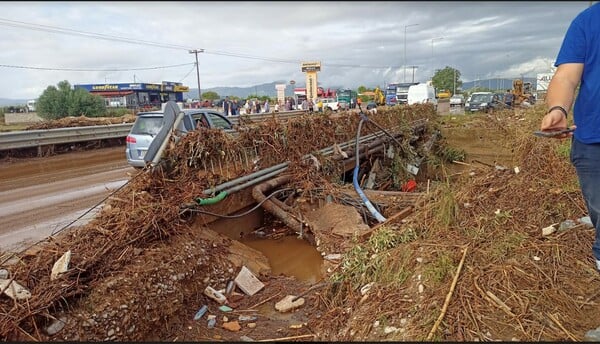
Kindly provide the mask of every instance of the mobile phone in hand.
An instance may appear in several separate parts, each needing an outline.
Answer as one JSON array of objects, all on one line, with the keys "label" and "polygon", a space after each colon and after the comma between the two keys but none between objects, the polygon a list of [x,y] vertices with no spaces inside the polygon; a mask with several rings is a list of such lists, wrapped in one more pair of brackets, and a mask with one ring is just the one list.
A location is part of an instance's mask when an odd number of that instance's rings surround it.
[{"label": "mobile phone in hand", "polygon": [[576,129],[573,128],[567,128],[567,129],[551,131],[536,131],[535,130],[534,135],[541,137],[553,137],[572,132]]}]

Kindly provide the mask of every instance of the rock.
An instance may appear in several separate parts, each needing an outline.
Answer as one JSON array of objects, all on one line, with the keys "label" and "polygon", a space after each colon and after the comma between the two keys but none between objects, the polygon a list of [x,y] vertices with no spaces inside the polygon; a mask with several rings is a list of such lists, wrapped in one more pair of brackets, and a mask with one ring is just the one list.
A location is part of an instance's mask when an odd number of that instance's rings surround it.
[{"label": "rock", "polygon": [[0,290],[4,290],[4,294],[10,297],[15,300],[27,299],[31,297],[31,293],[24,287],[15,281],[11,281],[6,279],[0,279]]},{"label": "rock", "polygon": [[255,340],[250,337],[243,335],[245,336],[241,336],[240,339],[241,341],[246,342],[254,342]]},{"label": "rock", "polygon": [[593,225],[589,216],[585,216],[578,219],[579,223],[581,223],[585,224],[589,227],[593,227]]},{"label": "rock", "polygon": [[418,287],[418,291],[419,293],[423,293],[424,289],[424,288],[423,284],[419,284]]},{"label": "rock", "polygon": [[240,331],[241,327],[238,321],[233,321],[231,322],[227,322],[222,325],[223,328],[229,331],[236,332]]},{"label": "rock", "polygon": [[64,328],[65,324],[66,324],[67,320],[66,316],[62,316],[59,318],[54,320],[45,330],[47,334],[51,336],[57,333]]},{"label": "rock", "polygon": [[305,302],[305,298],[299,298],[293,302],[291,301],[297,297],[293,295],[287,295],[286,297],[275,304],[275,309],[280,312],[285,313],[302,306]]},{"label": "rock", "polygon": [[9,279],[10,274],[8,270],[4,269],[0,269],[0,279]]},{"label": "rock", "polygon": [[584,341],[589,342],[596,342],[600,341],[600,328],[598,328],[591,330],[587,331],[584,337]]},{"label": "rock", "polygon": [[248,323],[246,326],[249,328],[253,329],[256,328],[257,324],[255,323]]},{"label": "rock", "polygon": [[107,333],[108,338],[109,337],[111,337],[115,334],[115,330],[114,329],[110,329]]}]

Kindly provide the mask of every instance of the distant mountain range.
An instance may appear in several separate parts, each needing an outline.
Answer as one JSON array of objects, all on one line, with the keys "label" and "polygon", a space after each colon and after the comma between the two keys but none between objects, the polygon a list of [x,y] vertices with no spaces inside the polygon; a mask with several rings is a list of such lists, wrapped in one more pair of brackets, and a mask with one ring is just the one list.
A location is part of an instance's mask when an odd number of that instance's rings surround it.
[{"label": "distant mountain range", "polygon": [[[480,88],[485,88],[493,90],[505,90],[513,88],[512,84],[514,79],[505,79],[500,78],[496,79],[490,79],[473,81],[467,82],[463,82],[462,89],[464,91],[477,87]],[[523,80],[525,82],[530,82],[532,85],[532,90],[536,90],[536,78],[530,78],[524,77]]]},{"label": "distant mountain range", "polygon": [[[273,98],[277,96],[275,85],[280,84],[286,84],[285,96],[293,96],[293,89],[296,87],[304,87],[304,84],[291,85],[285,81],[276,81],[274,82],[246,87],[218,87],[202,89],[202,93],[210,91],[216,92],[221,97],[230,96],[234,96],[242,98],[246,98],[250,95],[257,95],[261,96],[266,95]],[[477,87],[486,88],[494,90],[501,90],[512,89],[512,83],[514,79],[499,79],[491,79],[463,82],[462,89],[464,91]],[[8,106],[25,105],[28,99],[14,99],[0,98],[0,106]],[[198,99],[198,89],[190,88],[190,91],[183,94],[184,98]],[[536,78],[524,78],[524,82],[531,82],[535,91],[536,83]],[[341,88],[343,86],[330,86],[332,90]]]}]

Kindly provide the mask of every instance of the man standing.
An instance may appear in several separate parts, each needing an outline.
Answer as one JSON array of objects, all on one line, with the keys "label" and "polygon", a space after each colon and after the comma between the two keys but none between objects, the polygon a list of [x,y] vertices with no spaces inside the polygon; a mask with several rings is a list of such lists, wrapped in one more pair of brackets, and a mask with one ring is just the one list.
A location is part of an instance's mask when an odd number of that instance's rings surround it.
[{"label": "man standing", "polygon": [[576,129],[573,133],[563,134],[555,136],[560,139],[571,137],[571,144],[570,159],[576,170],[582,192],[590,218],[595,229],[595,240],[592,247],[592,251],[596,261],[596,268],[600,271],[600,127],[600,109],[597,105],[597,101],[600,97],[600,36],[600,4],[596,3],[578,14],[571,23],[565,35],[555,63],[557,69],[549,85],[546,100],[548,110],[541,122],[540,129],[545,132],[567,128],[567,122],[568,112],[573,104],[576,89],[580,85],[573,109],[573,118]]},{"label": "man standing", "polygon": [[229,112],[230,106],[229,101],[229,97],[226,97],[223,103],[223,111],[225,116],[229,116]]},{"label": "man standing", "polygon": [[504,103],[508,108],[512,108],[514,97],[514,96],[510,90],[511,89],[507,89],[505,94],[504,95]]}]

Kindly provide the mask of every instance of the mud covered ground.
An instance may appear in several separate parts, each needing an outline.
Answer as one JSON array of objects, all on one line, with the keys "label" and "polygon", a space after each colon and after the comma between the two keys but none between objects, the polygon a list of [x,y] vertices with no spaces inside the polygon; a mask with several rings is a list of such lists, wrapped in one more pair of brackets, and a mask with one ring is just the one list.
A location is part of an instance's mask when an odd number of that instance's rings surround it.
[{"label": "mud covered ground", "polygon": [[[352,187],[339,182],[343,169],[334,157],[315,156],[308,165],[301,157],[315,149],[350,140],[356,135],[357,116],[301,119],[284,124],[268,122],[232,141],[216,132],[202,132],[203,141],[191,134],[169,150],[166,166],[157,172],[141,174],[107,204],[95,222],[59,236],[14,258],[6,254],[0,265],[33,294],[26,301],[0,297],[0,337],[6,340],[93,340],[228,341],[255,340],[318,341],[413,340],[463,341],[485,340],[520,341],[581,341],[586,331],[600,326],[595,317],[600,289],[591,254],[593,230],[576,220],[586,215],[574,172],[568,161],[568,143],[533,137],[544,110],[535,108],[477,116],[439,116],[425,106],[380,111],[373,119],[386,127],[407,128],[411,120],[426,117],[429,121],[419,140],[411,140],[408,131],[393,158],[375,154],[364,157],[360,169],[372,171],[380,160],[372,198],[388,220],[379,225],[352,196]],[[182,216],[181,204],[188,203],[205,188],[289,159],[289,181],[272,189],[292,188],[275,202],[289,214],[302,218],[324,260],[322,280],[309,284],[288,276],[274,275],[264,254],[210,229],[207,213]],[[248,267],[265,287],[251,297],[238,288],[227,298],[231,311],[219,311],[219,304],[202,293],[208,285],[223,290],[243,266]],[[276,312],[274,305],[288,295],[301,296],[305,304],[289,313]],[[69,249],[72,253],[69,269],[57,279],[49,280],[53,263]],[[413,161],[416,152],[425,158],[415,179],[400,167]],[[573,225],[542,236],[542,228],[573,219]],[[428,154],[423,150],[428,138],[439,128],[443,134]],[[287,228],[270,215],[266,227]],[[65,325],[56,334],[48,335],[49,324]],[[209,309],[199,320],[192,320],[203,304]],[[216,213],[225,211],[229,204],[205,208]],[[417,182],[411,193],[403,190],[411,178]],[[208,316],[215,316],[215,328],[208,327]],[[243,151],[255,154],[251,159],[242,159]],[[220,160],[228,173],[215,168]]]}]

